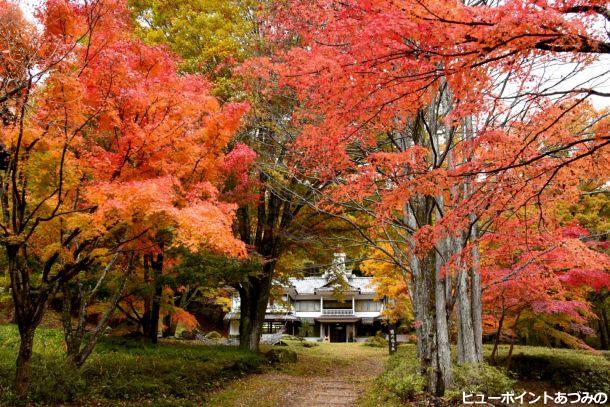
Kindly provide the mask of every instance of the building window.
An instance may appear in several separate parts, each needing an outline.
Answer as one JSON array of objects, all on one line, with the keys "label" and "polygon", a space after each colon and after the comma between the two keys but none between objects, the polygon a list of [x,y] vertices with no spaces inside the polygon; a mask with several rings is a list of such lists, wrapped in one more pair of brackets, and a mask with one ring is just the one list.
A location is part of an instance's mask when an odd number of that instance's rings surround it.
[{"label": "building window", "polygon": [[381,303],[377,301],[369,300],[364,301],[360,300],[362,301],[356,301],[356,311],[359,312],[379,312],[381,309]]},{"label": "building window", "polygon": [[277,332],[281,331],[284,327],[284,323],[282,322],[264,322],[263,325],[262,333],[269,334],[277,333]]},{"label": "building window", "polygon": [[304,337],[319,337],[320,335],[320,325],[317,323],[311,323],[307,321],[301,321],[298,330],[298,335]]},{"label": "building window", "polygon": [[295,304],[295,309],[296,311],[305,312],[319,312],[320,310],[320,302],[318,301],[296,301]]}]

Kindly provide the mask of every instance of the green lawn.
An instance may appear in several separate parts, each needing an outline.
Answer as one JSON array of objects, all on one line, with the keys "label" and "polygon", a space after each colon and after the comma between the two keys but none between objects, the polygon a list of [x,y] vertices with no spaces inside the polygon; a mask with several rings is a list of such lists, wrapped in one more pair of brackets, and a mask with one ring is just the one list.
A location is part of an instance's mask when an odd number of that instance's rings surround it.
[{"label": "green lawn", "polygon": [[[139,405],[144,404],[181,406],[200,405],[204,395],[211,390],[222,386],[227,380],[242,376],[257,370],[264,361],[263,356],[233,347],[212,347],[179,341],[165,342],[152,346],[143,342],[114,338],[103,338],[80,372],[69,370],[64,363],[63,335],[58,329],[41,329],[37,331],[33,361],[33,374],[30,397],[32,402],[54,404],[66,402],[91,404],[95,401],[101,405]],[[16,327],[9,325],[0,325],[0,405],[13,405],[15,401],[11,392],[11,384],[14,373],[14,365],[19,343]]]}]

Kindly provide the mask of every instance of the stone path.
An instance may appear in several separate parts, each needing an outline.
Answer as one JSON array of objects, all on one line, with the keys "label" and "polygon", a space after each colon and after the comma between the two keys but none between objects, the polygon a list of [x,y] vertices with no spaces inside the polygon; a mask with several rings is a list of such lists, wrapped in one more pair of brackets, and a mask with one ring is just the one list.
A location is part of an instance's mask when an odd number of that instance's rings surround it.
[{"label": "stone path", "polygon": [[307,393],[298,398],[291,404],[295,406],[352,406],[356,405],[361,389],[345,380],[324,380],[319,383],[313,385]]},{"label": "stone path", "polygon": [[320,346],[307,349],[295,346],[299,355],[298,363],[281,366],[280,370],[270,369],[261,374],[253,375],[231,383],[225,388],[210,397],[206,404],[211,406],[310,407],[326,406],[343,407],[357,406],[360,397],[382,371],[387,353],[386,349],[364,347],[359,344],[320,344]]}]

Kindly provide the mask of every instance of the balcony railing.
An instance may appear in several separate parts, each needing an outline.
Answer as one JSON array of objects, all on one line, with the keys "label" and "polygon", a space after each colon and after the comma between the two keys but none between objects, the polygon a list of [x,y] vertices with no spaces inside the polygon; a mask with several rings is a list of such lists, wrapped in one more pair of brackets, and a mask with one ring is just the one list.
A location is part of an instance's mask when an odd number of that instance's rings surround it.
[{"label": "balcony railing", "polygon": [[322,314],[325,315],[353,315],[354,313],[352,309],[351,308],[349,309],[322,309]]}]

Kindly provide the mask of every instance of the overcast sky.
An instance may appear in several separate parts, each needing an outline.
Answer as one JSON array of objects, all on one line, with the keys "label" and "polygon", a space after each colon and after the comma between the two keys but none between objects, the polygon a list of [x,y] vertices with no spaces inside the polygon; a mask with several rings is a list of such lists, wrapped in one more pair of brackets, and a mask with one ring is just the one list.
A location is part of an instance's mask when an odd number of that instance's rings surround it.
[{"label": "overcast sky", "polygon": [[[588,66],[580,72],[554,89],[556,91],[579,87],[588,88],[592,88],[598,91],[610,93],[610,55],[601,55],[597,61]],[[573,71],[574,65],[565,64],[555,66],[551,69],[544,72],[544,76],[548,78],[552,81],[558,81]],[[33,20],[33,12],[36,6],[41,3],[41,0],[18,0],[21,7],[27,17]],[[592,96],[590,99],[596,108],[610,107],[610,97]],[[608,29],[606,20],[600,20],[600,32],[607,32]]]}]

